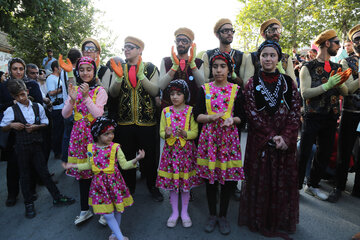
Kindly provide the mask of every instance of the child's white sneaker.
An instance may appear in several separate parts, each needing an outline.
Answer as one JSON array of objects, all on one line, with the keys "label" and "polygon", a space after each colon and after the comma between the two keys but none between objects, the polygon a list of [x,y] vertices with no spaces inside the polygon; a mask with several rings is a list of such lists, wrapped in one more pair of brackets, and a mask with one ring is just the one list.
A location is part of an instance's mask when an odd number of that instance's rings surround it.
[{"label": "child's white sneaker", "polygon": [[102,225],[105,226],[107,226],[107,222],[104,216],[102,215],[101,215],[98,222]]},{"label": "child's white sneaker", "polygon": [[81,211],[80,215],[75,218],[74,224],[77,225],[85,221],[93,216],[93,213],[89,210],[85,211]]}]

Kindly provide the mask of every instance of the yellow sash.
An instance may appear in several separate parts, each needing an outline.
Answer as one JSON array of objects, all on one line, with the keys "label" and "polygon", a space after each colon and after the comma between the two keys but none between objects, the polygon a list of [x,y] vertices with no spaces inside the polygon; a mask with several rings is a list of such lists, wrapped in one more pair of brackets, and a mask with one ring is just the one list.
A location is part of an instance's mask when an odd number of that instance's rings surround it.
[{"label": "yellow sash", "polygon": [[[233,108],[235,97],[236,91],[238,86],[237,84],[233,84],[231,92],[230,100],[229,105],[226,112],[224,116],[221,117],[224,119],[224,120],[231,117],[231,113]],[[205,95],[206,107],[208,115],[212,115],[216,114],[216,113],[212,111],[211,104],[211,97],[209,83],[207,83],[203,86],[205,86]]]},{"label": "yellow sash", "polygon": [[[83,118],[87,118],[91,123],[94,119],[94,118],[91,113],[90,113],[85,116],[84,116],[80,113],[79,113],[77,109],[76,104],[74,106],[75,115],[74,113],[74,120],[77,121]],[[99,86],[97,87],[96,87],[93,95],[92,100],[95,104],[96,102],[96,98],[100,88],[100,86]],[[76,91],[78,90],[78,86],[75,87]]]},{"label": "yellow sash", "polygon": [[[186,143],[186,140],[183,138],[179,136],[174,137],[176,136],[171,135],[170,137],[166,139],[167,144],[171,146],[175,143],[178,138],[182,147],[184,147]],[[184,129],[186,131],[190,130],[189,129],[190,116],[192,111],[192,107],[190,106],[187,111]],[[165,109],[166,115],[165,113],[166,122],[168,127],[171,127],[171,120],[170,111],[170,107],[166,107]]]},{"label": "yellow sash", "polygon": [[94,162],[94,157],[93,144],[88,144],[87,149],[88,153],[87,154],[90,160],[91,167],[94,174],[99,174],[97,173],[103,172],[109,174],[110,174],[114,173],[114,169],[116,150],[119,145],[120,144],[114,143],[111,149],[110,160],[109,165],[107,168],[103,169],[99,169]]}]

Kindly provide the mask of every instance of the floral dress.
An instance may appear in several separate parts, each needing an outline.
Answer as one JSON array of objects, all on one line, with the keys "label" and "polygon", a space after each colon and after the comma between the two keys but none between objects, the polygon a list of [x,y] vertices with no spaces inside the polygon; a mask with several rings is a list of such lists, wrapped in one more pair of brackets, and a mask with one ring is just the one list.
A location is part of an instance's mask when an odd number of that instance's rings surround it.
[{"label": "floral dress", "polygon": [[131,162],[127,162],[118,143],[111,143],[109,146],[99,147],[95,144],[89,144],[87,148],[88,152],[87,153],[89,161],[78,169],[85,169],[90,167],[94,175],[91,184],[89,194],[89,203],[93,208],[94,213],[99,214],[105,214],[114,212],[115,208],[119,212],[123,212],[125,207],[131,206],[133,203],[133,199],[125,183],[116,163],[117,160],[121,159],[119,162],[123,169],[133,168],[137,166],[131,164]]},{"label": "floral dress", "polygon": [[235,96],[241,91],[238,86],[238,85],[230,83],[223,87],[216,87],[213,82],[203,85],[205,96],[206,111],[209,116],[221,112],[225,112],[225,115],[220,119],[216,121],[204,124],[199,139],[197,159],[198,171],[198,175],[203,178],[208,179],[211,185],[216,181],[218,181],[222,184],[226,181],[236,181],[244,179],[241,156],[241,148],[238,130],[236,125],[232,125],[228,127],[222,127],[221,124],[225,121],[223,120],[233,116]]},{"label": "floral dress", "polygon": [[[75,102],[74,109],[75,114],[74,117],[75,122],[71,133],[69,146],[68,151],[68,162],[78,164],[84,163],[88,160],[86,154],[87,150],[86,147],[88,144],[93,142],[93,138],[91,134],[91,123],[95,118],[90,114],[88,109],[84,102],[81,91],[79,91]],[[91,170],[79,172],[76,168],[72,168],[67,170],[66,174],[70,176],[75,177],[77,180],[82,179],[88,179],[92,177]],[[102,87],[97,87],[89,91],[89,96],[95,104],[97,94]]]},{"label": "floral dress", "polygon": [[[163,109],[161,119],[162,123],[160,132],[160,136],[164,137],[165,125],[172,128],[172,136],[166,139],[160,162],[160,166],[158,170],[158,175],[156,183],[157,187],[167,190],[172,190],[178,192],[188,192],[193,187],[201,184],[201,179],[196,174],[196,147],[193,139],[197,137],[198,132],[198,128],[197,124],[194,120],[192,112],[192,107],[186,106],[183,110],[179,111],[175,110],[172,105]],[[187,133],[187,139],[175,136],[175,132],[177,128],[184,129]]]}]

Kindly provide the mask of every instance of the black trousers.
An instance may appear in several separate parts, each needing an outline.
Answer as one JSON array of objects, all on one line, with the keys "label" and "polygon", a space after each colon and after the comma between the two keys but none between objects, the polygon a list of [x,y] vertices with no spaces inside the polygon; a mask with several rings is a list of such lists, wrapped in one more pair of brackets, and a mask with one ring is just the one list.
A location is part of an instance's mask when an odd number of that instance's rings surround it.
[{"label": "black trousers", "polygon": [[79,179],[80,198],[81,211],[85,211],[89,210],[89,194],[90,186],[92,181],[91,177],[90,179]]},{"label": "black trousers", "polygon": [[2,160],[6,160],[7,162],[6,176],[7,182],[8,198],[15,198],[18,196],[19,192],[19,181],[20,177],[19,173],[17,160],[15,152],[13,148],[6,149],[2,150],[1,156]]},{"label": "black trousers", "polygon": [[60,109],[58,110],[52,110],[50,114],[51,114],[52,128],[51,134],[52,144],[52,150],[54,151],[54,155],[60,155],[62,152],[62,141],[64,130],[64,120],[62,116],[62,110]]},{"label": "black trousers", "polygon": [[[360,120],[360,113],[354,113],[343,111],[340,124],[339,130],[338,147],[338,151],[336,171],[336,187],[344,192],[346,186],[349,164],[351,157],[354,144],[358,135],[356,129]],[[357,189],[357,192],[360,192],[360,189]]]},{"label": "black trousers", "polygon": [[54,199],[59,199],[60,193],[54,182],[53,182],[49,173],[43,153],[41,143],[24,144],[16,144],[15,147],[20,175],[20,180],[21,188],[24,199],[25,204],[34,202],[32,200],[31,180],[32,179],[31,172],[31,168],[34,167],[37,173],[48,190]]},{"label": "black trousers", "polygon": [[[219,217],[226,217],[230,199],[231,195],[235,189],[237,182],[235,181],[225,181],[225,185],[221,185],[220,202],[220,206]],[[218,182],[214,182],[214,184],[210,184],[208,180],[206,180],[206,193],[208,204],[209,212],[211,216],[216,216],[217,214],[217,205],[216,200],[218,192]]]},{"label": "black trousers", "polygon": [[[121,143],[121,148],[127,160],[131,160],[135,158],[136,154],[139,149],[145,149],[145,158],[139,161],[142,170],[142,174],[146,174],[145,175],[147,186],[149,190],[155,186],[156,179],[157,175],[158,159],[156,159],[156,134],[158,134],[156,131],[156,126],[145,126],[131,125],[121,126],[121,125],[117,127],[115,137],[115,142]],[[136,169],[132,169],[128,170],[122,170],[121,172],[128,187],[131,193],[135,193],[136,183]]]},{"label": "black trousers", "polygon": [[337,118],[332,115],[327,116],[329,117],[321,116],[314,116],[310,118],[305,118],[303,123],[301,135],[300,148],[299,171],[299,177],[298,188],[301,189],[304,180],[307,162],[311,153],[313,144],[316,143],[318,147],[313,163],[310,173],[310,177],[308,185],[314,187],[318,187],[320,181],[324,174],[330,158],[333,148],[337,123]]}]

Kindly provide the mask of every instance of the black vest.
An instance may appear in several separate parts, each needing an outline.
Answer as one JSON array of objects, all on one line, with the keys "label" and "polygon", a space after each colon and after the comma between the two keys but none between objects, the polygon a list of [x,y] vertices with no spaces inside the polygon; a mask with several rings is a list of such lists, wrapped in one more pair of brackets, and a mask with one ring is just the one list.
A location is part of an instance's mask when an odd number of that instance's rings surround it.
[{"label": "black vest", "polygon": [[[357,89],[354,93],[350,94],[349,95],[344,97],[344,101],[343,108],[345,110],[356,111],[360,111],[360,89]],[[357,55],[353,55],[345,59],[346,60],[349,67],[352,71],[352,75],[354,80],[358,79],[358,75],[359,65],[358,67],[359,61],[359,57],[355,56]]]},{"label": "black vest", "polygon": [[[195,79],[192,73],[192,71],[189,65],[187,63],[185,70],[181,72],[180,67],[177,71],[174,76],[173,80],[180,79],[184,80],[188,85],[190,93],[190,101],[187,105],[195,106],[197,100],[197,96],[199,89],[195,81]],[[162,109],[168,106],[172,105],[170,98],[170,94],[167,88],[165,88],[162,93],[162,98],[161,107]],[[164,64],[165,66],[166,72],[170,71],[170,70],[172,66],[172,61],[170,57],[166,57],[162,60],[164,60]],[[200,68],[203,63],[204,62],[200,59],[196,58],[195,63],[198,69]]]},{"label": "black vest", "polygon": [[[233,60],[234,67],[234,71],[239,78],[240,76],[240,68],[242,63],[243,55],[244,53],[238,50],[232,49],[231,50],[229,54]],[[210,50],[206,51],[209,61],[210,63],[210,59],[215,55],[215,53],[220,51],[219,48],[217,48]],[[209,79],[213,77],[211,68],[210,71]]]},{"label": "black vest", "polygon": [[[339,111],[340,107],[339,104],[339,100],[340,92],[338,88],[334,87],[334,88],[330,89],[324,93],[315,97],[308,99],[304,100],[305,114],[306,115],[318,114],[323,115],[334,114],[337,118],[339,115]],[[311,88],[317,87],[327,82],[330,76],[330,73],[326,72],[324,68],[325,63],[321,63],[315,59],[303,64],[308,68],[311,78]],[[334,70],[336,74],[336,71],[341,65],[330,61],[331,70],[330,72]]]},{"label": "black vest", "polygon": [[[15,130],[15,139],[16,144],[24,144],[22,145],[36,143],[34,142],[41,143],[43,140],[41,131],[39,130],[29,133],[24,129],[20,131]],[[17,104],[16,104],[12,106],[12,108],[14,112],[14,122],[19,122],[24,124],[28,124],[27,123],[23,114],[20,108]],[[38,125],[41,123],[40,121],[39,106],[37,103],[33,103],[32,106],[34,112],[35,118],[35,122],[33,123]]]}]

